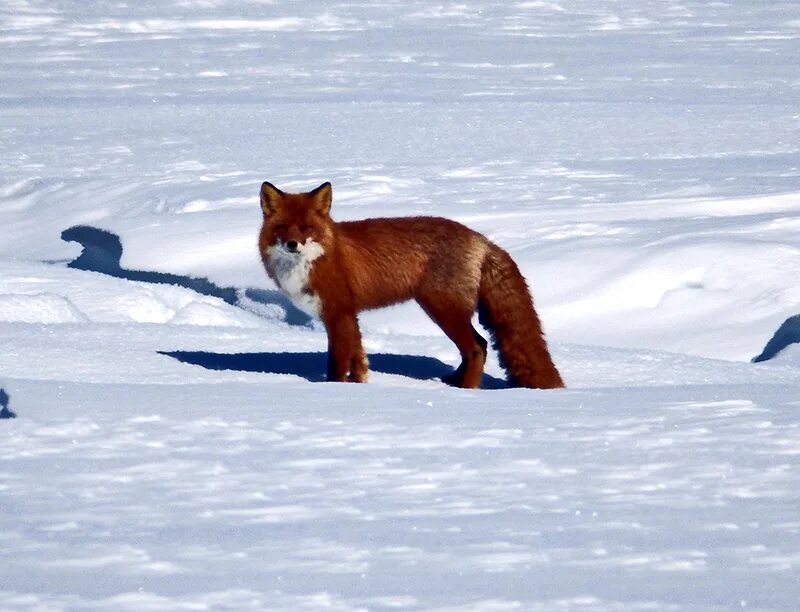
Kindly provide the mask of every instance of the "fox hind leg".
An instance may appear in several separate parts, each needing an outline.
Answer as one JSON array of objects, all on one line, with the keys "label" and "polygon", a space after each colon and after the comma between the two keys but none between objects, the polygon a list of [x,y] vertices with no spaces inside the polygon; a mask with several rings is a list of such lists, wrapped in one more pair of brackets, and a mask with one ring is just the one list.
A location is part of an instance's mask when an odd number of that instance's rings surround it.
[{"label": "fox hind leg", "polygon": [[[470,359],[465,359],[462,351],[462,361],[456,369],[451,373],[442,377],[442,381],[449,385],[453,386],[469,388],[476,388],[480,386],[480,382],[485,364],[487,352],[487,342],[473,327],[472,329],[476,341],[481,348],[482,356],[480,371],[477,375],[477,383],[473,385],[466,384],[464,380],[474,380],[475,375],[469,372]],[[478,355],[473,351],[473,356]]]},{"label": "fox hind leg", "polygon": [[462,362],[453,373],[442,378],[445,383],[455,386],[466,388],[479,388],[487,355],[487,342],[475,329],[471,324],[472,312],[463,308],[433,304],[422,299],[416,300],[430,317],[456,345],[461,355]]}]

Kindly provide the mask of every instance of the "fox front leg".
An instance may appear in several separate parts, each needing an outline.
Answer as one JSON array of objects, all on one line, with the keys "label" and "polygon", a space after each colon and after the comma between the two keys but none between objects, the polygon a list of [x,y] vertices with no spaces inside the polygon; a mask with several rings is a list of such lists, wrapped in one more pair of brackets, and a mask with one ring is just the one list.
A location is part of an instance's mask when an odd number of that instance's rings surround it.
[{"label": "fox front leg", "polygon": [[367,378],[368,366],[366,355],[362,345],[360,330],[355,314],[340,314],[325,321],[328,338],[328,367],[327,380],[335,382],[366,382]]}]

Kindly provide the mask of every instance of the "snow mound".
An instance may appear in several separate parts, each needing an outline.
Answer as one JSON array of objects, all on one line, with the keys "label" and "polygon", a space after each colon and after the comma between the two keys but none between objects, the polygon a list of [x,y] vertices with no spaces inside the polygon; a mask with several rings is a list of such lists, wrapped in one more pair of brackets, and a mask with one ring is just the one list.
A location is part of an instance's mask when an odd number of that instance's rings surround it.
[{"label": "snow mound", "polygon": [[88,321],[87,317],[66,297],[49,293],[38,293],[34,294],[0,294],[0,322],[9,322],[47,324],[80,323]]},{"label": "snow mound", "polygon": [[210,326],[251,327],[258,327],[261,321],[255,316],[241,311],[235,312],[229,307],[202,301],[193,301],[177,311],[169,323],[187,325]]},{"label": "snow mound", "polygon": [[0,262],[0,322],[13,322],[47,324],[87,322],[100,323],[137,323],[243,327],[253,328],[262,325],[263,320],[251,311],[236,307],[213,295],[204,295],[184,286],[143,280],[128,280],[101,273],[44,264]]}]

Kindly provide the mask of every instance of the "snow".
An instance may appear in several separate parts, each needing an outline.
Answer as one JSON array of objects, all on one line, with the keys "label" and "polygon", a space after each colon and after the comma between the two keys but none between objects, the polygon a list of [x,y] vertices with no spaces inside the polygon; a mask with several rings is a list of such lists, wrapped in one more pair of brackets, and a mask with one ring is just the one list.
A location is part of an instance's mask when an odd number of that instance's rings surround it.
[{"label": "snow", "polygon": [[[800,100],[797,70],[800,6],[784,0],[768,3],[683,1],[425,2],[190,2],[86,3],[13,0],[0,7],[0,382],[15,417],[0,422],[0,610],[646,610],[795,610],[800,597],[800,345],[791,343],[766,362],[750,363],[800,305]],[[326,337],[321,323],[296,310],[268,279],[258,257],[259,187],[265,179],[290,192],[332,181],[335,218],[425,214],[452,217],[484,233],[510,251],[530,282],[553,355],[569,387],[558,391],[506,389],[495,355],[490,356],[482,391],[451,389],[437,380],[459,362],[458,352],[414,304],[367,313],[360,317],[372,369],[368,385],[324,384]]]}]

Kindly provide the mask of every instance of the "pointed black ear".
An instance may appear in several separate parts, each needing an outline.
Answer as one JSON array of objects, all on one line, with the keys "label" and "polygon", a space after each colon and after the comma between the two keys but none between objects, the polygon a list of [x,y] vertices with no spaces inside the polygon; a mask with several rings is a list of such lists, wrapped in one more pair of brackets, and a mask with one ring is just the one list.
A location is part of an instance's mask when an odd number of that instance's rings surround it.
[{"label": "pointed black ear", "polygon": [[268,216],[274,213],[280,205],[284,193],[269,182],[264,182],[261,187],[260,195],[261,207],[265,216]]},{"label": "pointed black ear", "polygon": [[316,210],[324,215],[329,215],[332,204],[332,186],[330,182],[325,182],[310,193],[314,200]]}]

